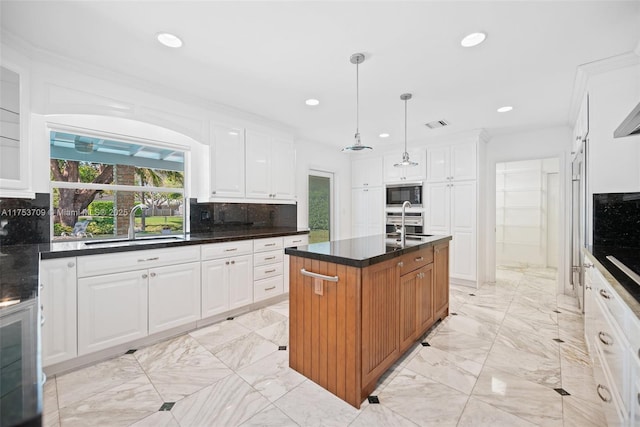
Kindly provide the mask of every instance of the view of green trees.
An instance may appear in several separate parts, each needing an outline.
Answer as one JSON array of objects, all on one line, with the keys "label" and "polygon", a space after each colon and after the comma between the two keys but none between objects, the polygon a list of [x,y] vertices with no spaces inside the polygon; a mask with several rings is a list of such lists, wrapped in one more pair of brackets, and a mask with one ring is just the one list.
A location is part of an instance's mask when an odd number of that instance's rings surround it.
[{"label": "view of green trees", "polygon": [[309,229],[310,227],[309,243],[324,242],[330,239],[329,231],[330,229],[330,178],[309,175]]}]

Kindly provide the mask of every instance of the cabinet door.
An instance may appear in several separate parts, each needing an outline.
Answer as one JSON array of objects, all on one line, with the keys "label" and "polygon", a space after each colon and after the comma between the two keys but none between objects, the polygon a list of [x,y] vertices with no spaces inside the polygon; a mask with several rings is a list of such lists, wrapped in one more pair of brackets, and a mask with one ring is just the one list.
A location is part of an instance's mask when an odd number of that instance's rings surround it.
[{"label": "cabinet door", "polygon": [[229,259],[217,259],[214,260],[202,262],[201,268],[202,278],[202,297],[201,306],[202,318],[204,318],[228,311],[229,309],[229,281],[228,276],[229,270],[227,266]]},{"label": "cabinet door", "polygon": [[476,143],[463,144],[455,145],[451,147],[451,159],[450,173],[453,180],[476,180],[476,166],[477,162]]},{"label": "cabinet door", "polygon": [[149,270],[149,334],[155,333],[188,323],[197,321],[200,317],[201,306],[200,293],[200,263],[185,264],[156,268]]},{"label": "cabinet door", "polygon": [[409,181],[424,181],[426,178],[426,172],[427,168],[426,161],[426,149],[409,149],[408,152],[410,156],[410,160],[418,163],[418,165],[404,168],[399,168],[403,170],[404,180]]},{"label": "cabinet door", "polygon": [[245,154],[244,129],[233,128],[221,126],[214,126],[213,133],[213,142],[211,148],[210,172],[211,180],[211,197],[244,197],[245,193]]},{"label": "cabinet door", "polygon": [[416,286],[417,318],[417,329],[415,339],[417,339],[433,324],[435,319],[434,294],[434,265],[433,263],[419,269],[420,274],[417,281]]},{"label": "cabinet door", "polygon": [[433,300],[434,306],[434,315],[438,318],[443,318],[448,315],[449,295],[449,244],[444,244],[436,245],[434,249],[434,296]]},{"label": "cabinet door", "polygon": [[76,279],[76,258],[62,258],[61,259],[43,260],[40,264],[40,277],[39,281],[41,286],[40,301],[43,310],[44,322],[42,326],[42,365],[46,366],[65,361],[77,356]]},{"label": "cabinet door", "polygon": [[271,139],[268,135],[249,130],[246,130],[246,138],[245,142],[246,150],[246,197],[268,199],[271,192],[270,155],[271,143]]},{"label": "cabinet door", "polygon": [[367,235],[367,216],[366,195],[368,194],[369,188],[354,188],[352,191],[352,233],[353,237],[362,237]]},{"label": "cabinet door", "polygon": [[146,270],[114,274],[78,279],[78,355],[83,355],[147,336],[148,272]]},{"label": "cabinet door", "polygon": [[450,187],[451,195],[451,233],[452,237],[451,246],[452,255],[451,262],[451,276],[458,278],[469,280],[476,280],[476,181],[454,182]]},{"label": "cabinet door", "polygon": [[405,274],[400,277],[400,292],[399,328],[400,348],[400,352],[404,351],[413,344],[416,338],[418,322],[418,283],[421,279],[421,274],[424,270],[422,268]]},{"label": "cabinet door", "polygon": [[365,187],[382,186],[383,182],[383,161],[382,157],[374,157],[372,158],[366,158],[354,159],[351,164],[352,172],[352,180],[351,187]]},{"label": "cabinet door", "polygon": [[440,182],[447,181],[451,175],[450,174],[450,146],[444,146],[442,147],[427,148],[427,181],[432,182]]},{"label": "cabinet door", "polygon": [[395,167],[394,165],[402,160],[402,153],[395,153],[386,155],[385,155],[383,160],[384,166],[384,182],[387,183],[398,182],[404,180],[404,167]]},{"label": "cabinet door", "polygon": [[293,200],[295,197],[295,154],[294,147],[291,141],[279,139],[273,139],[271,146],[271,159],[270,163],[271,181],[271,193],[273,198],[281,200]]},{"label": "cabinet door", "polygon": [[253,270],[252,255],[230,258],[228,267],[229,271],[228,275],[229,297],[229,308],[231,309],[248,305],[253,303]]},{"label": "cabinet door", "polygon": [[427,185],[427,203],[425,207],[427,222],[427,229],[430,234],[450,234],[450,184],[444,183],[430,184]]},{"label": "cabinet door", "polygon": [[383,234],[385,231],[385,221],[384,198],[384,191],[382,187],[376,187],[370,188],[364,194],[365,201],[364,205],[366,210],[366,235],[372,235]]}]

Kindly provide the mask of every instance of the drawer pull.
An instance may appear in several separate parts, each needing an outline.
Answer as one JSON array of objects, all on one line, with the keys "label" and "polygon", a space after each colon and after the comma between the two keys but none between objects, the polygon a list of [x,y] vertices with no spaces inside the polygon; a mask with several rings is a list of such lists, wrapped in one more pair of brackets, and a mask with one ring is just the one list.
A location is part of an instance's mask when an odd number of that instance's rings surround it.
[{"label": "drawer pull", "polygon": [[416,262],[420,262],[424,260],[424,257],[422,256],[418,257],[417,257],[413,260]]},{"label": "drawer pull", "polygon": [[599,292],[602,297],[606,299],[610,299],[611,297],[607,292],[606,290],[602,289]]},{"label": "drawer pull", "polygon": [[47,380],[47,376],[45,372],[43,370],[42,373],[42,380],[41,385],[44,386],[46,384]]},{"label": "drawer pull", "polygon": [[143,259],[138,259],[138,262],[145,262],[150,261],[159,260],[159,257],[153,257],[149,258]]},{"label": "drawer pull", "polygon": [[305,276],[311,277],[327,281],[334,282],[338,282],[339,278],[338,276],[329,276],[316,273],[308,271],[303,268],[303,269],[300,270],[300,273]]},{"label": "drawer pull", "polygon": [[398,262],[397,266],[401,268],[405,265],[404,264],[401,260],[400,262]]},{"label": "drawer pull", "polygon": [[148,278],[148,275],[147,274],[143,274],[142,277],[144,279]]},{"label": "drawer pull", "polygon": [[613,344],[613,340],[611,338],[607,333],[601,331],[598,333],[598,337],[600,341],[604,344],[608,346],[610,346]]},{"label": "drawer pull", "polygon": [[231,263],[228,261],[226,261],[225,264],[228,265]]},{"label": "drawer pull", "polygon": [[265,272],[265,274],[267,273],[271,273],[276,272],[276,269],[271,269],[269,270],[265,270],[264,274]]},{"label": "drawer pull", "polygon": [[73,262],[68,262],[67,265],[70,269],[71,268],[75,266],[75,263]]},{"label": "drawer pull", "polygon": [[231,260],[233,261],[230,261],[231,264],[235,264],[235,260]]},{"label": "drawer pull", "polygon": [[[610,392],[607,387],[600,384],[598,384],[596,390],[598,395],[601,399],[603,401],[607,403],[611,402],[611,396]],[[600,390],[604,390],[607,394],[609,396],[603,396]]]},{"label": "drawer pull", "polygon": [[264,247],[276,246],[276,243],[267,243],[269,244],[264,244]]},{"label": "drawer pull", "polygon": [[292,243],[299,243],[303,241],[301,240],[296,240],[292,241]]},{"label": "drawer pull", "polygon": [[267,260],[272,260],[276,258],[275,256],[269,256],[271,257],[266,257],[264,258],[265,262]]},{"label": "drawer pull", "polygon": [[151,272],[153,273],[150,273],[151,278],[152,277],[156,277],[156,273],[155,272]]},{"label": "drawer pull", "polygon": [[230,252],[235,251],[238,249],[236,248],[229,248],[224,250],[226,251],[224,252]]},{"label": "drawer pull", "polygon": [[272,286],[264,289],[266,290],[264,291],[267,291],[272,290],[276,288],[276,286]]}]

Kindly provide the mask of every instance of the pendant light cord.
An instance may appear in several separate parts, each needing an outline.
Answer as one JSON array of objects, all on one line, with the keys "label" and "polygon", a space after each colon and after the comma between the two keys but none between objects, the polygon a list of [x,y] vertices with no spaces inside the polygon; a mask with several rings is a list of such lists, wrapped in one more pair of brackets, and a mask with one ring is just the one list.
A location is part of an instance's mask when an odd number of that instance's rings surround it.
[{"label": "pendant light cord", "polygon": [[357,125],[356,134],[360,133],[359,132],[359,64],[357,61],[356,66],[356,109]]},{"label": "pendant light cord", "polygon": [[404,131],[405,147],[405,154],[407,151],[407,99],[404,100],[405,106],[405,124],[404,122],[405,127]]}]

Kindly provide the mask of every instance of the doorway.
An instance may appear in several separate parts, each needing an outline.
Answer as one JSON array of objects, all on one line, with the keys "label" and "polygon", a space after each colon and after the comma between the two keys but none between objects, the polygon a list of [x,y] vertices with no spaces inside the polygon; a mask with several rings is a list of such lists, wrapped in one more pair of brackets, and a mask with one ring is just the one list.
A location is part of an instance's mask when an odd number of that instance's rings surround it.
[{"label": "doorway", "polygon": [[557,273],[560,241],[559,224],[560,215],[559,160],[554,158],[496,163],[496,268],[544,268]]},{"label": "doorway", "polygon": [[330,241],[332,236],[333,214],[332,216],[333,198],[333,173],[314,170],[309,171],[308,186],[308,222],[310,231],[309,236],[309,243],[314,243]]}]

